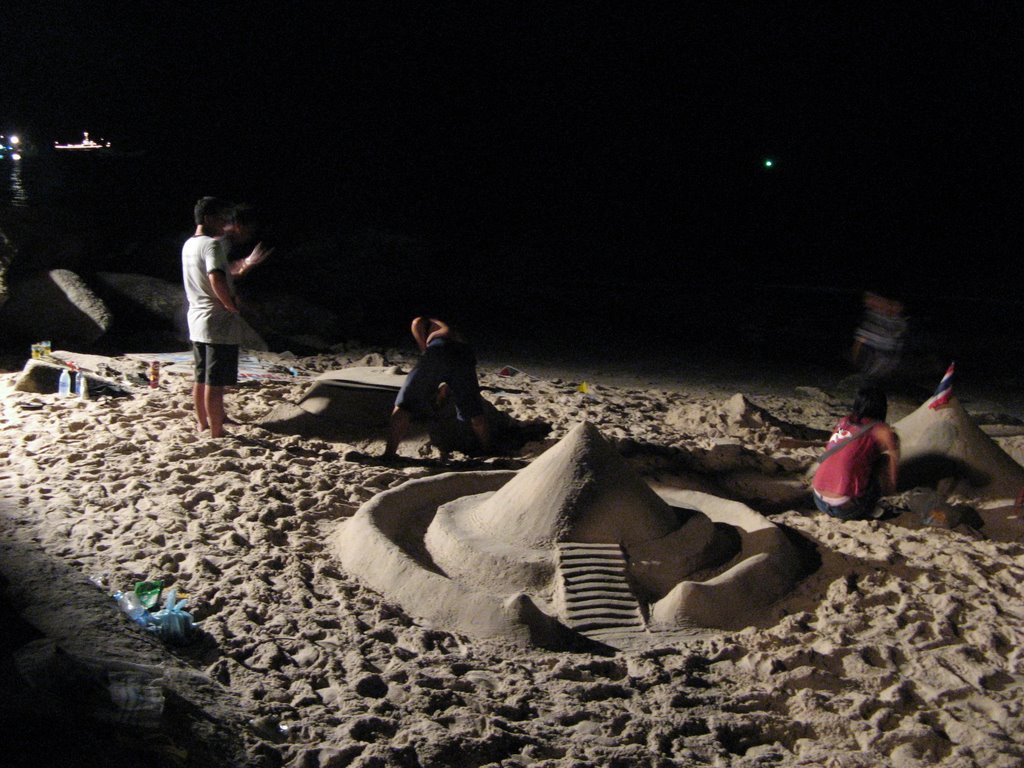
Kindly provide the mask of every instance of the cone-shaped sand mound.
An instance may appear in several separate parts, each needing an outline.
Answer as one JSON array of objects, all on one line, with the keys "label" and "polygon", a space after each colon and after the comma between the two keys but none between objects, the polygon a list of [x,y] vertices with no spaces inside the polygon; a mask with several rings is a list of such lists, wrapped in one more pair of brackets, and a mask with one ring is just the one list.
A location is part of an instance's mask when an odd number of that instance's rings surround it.
[{"label": "cone-shaped sand mound", "polygon": [[929,407],[930,400],[892,426],[900,438],[900,464],[901,486],[933,486],[946,482],[945,491],[983,500],[995,505],[1012,503],[1024,487],[1024,468],[1016,462],[976,425],[954,396],[938,409]]},{"label": "cone-shaped sand mound", "polygon": [[489,498],[464,504],[459,515],[468,526],[496,540],[531,548],[549,547],[561,541],[631,543],[660,538],[679,526],[674,512],[628,465],[592,424],[584,422]]},{"label": "cone-shaped sand mound", "polygon": [[[332,538],[332,548],[347,570],[428,623],[484,637],[495,636],[552,646],[569,646],[583,635],[617,646],[654,633],[687,628],[742,627],[751,615],[790,590],[796,577],[796,554],[778,528],[746,506],[692,491],[653,491],[592,425],[583,423],[523,471],[454,473],[411,481],[372,498]],[[706,581],[685,579],[705,574]]]},{"label": "cone-shaped sand mound", "polygon": [[937,407],[931,407],[936,400],[935,396],[892,426],[900,438],[900,487],[905,488],[927,487],[939,492],[939,498],[952,499],[977,511],[982,521],[982,530],[987,537],[998,540],[1018,541],[1022,534],[1019,500],[1024,493],[1024,468],[1000,448],[998,444],[978,427],[956,398],[947,394]]}]

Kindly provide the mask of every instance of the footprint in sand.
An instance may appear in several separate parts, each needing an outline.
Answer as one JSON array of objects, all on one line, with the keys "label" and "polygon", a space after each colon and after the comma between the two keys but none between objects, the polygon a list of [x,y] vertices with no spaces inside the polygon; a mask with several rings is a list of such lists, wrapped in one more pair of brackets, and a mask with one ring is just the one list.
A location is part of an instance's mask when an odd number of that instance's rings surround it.
[{"label": "footprint in sand", "polygon": [[[204,502],[215,502],[216,498],[212,492],[208,491],[198,491],[182,499],[181,503],[183,508],[189,511],[193,510]],[[180,488],[181,491],[185,491],[185,488]]]}]

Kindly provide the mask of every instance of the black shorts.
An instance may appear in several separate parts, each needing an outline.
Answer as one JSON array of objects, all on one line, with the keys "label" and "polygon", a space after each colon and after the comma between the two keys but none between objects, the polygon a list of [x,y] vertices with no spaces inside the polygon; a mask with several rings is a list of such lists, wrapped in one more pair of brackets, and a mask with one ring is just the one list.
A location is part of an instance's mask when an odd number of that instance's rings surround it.
[{"label": "black shorts", "polygon": [[211,386],[232,386],[237,384],[238,374],[238,346],[229,344],[211,344],[193,341],[193,350],[195,369],[195,382]]},{"label": "black shorts", "polygon": [[426,417],[432,416],[437,396],[438,385],[446,382],[450,388],[455,405],[457,418],[461,421],[468,421],[484,412],[476,371],[476,358],[471,348],[465,343],[443,338],[432,341],[407,377],[396,398],[396,405],[417,416]]}]

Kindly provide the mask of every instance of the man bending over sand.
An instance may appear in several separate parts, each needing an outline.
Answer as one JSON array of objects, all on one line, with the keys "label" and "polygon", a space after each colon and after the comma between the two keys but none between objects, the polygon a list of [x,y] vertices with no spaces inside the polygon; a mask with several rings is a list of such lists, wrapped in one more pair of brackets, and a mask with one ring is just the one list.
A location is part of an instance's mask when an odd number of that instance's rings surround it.
[{"label": "man bending over sand", "polygon": [[199,430],[209,429],[213,438],[223,437],[225,420],[224,389],[237,383],[239,345],[242,333],[238,306],[235,299],[231,272],[223,246],[219,239],[231,222],[232,204],[214,197],[203,197],[194,208],[195,234],[185,242],[182,251],[183,280],[188,304],[187,318],[195,365],[193,400]]},{"label": "man bending over sand", "polygon": [[454,399],[457,417],[460,422],[468,421],[483,450],[488,451],[491,446],[490,434],[477,377],[475,354],[462,335],[443,321],[433,318],[417,317],[412,321],[411,332],[422,354],[421,358],[407,377],[397,396],[389,424],[386,447],[383,456],[385,460],[395,459],[398,448],[407,431],[413,415],[430,415],[437,404],[450,394]]}]

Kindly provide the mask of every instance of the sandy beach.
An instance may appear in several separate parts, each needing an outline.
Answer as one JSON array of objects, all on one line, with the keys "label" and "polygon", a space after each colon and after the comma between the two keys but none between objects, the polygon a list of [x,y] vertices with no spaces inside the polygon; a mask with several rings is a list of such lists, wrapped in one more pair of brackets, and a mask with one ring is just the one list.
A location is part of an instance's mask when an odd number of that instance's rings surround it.
[{"label": "sandy beach", "polygon": [[[165,372],[158,388],[130,386],[131,396],[82,399],[14,390],[18,372],[0,374],[0,561],[10,630],[5,643],[3,718],[12,765],[329,766],[931,766],[1007,768],[1024,764],[1024,559],[1024,520],[1010,516],[996,528],[925,526],[900,494],[888,519],[842,522],[823,516],[812,505],[805,475],[820,450],[816,442],[847,410],[852,389],[807,381],[728,382],[482,359],[480,370],[485,399],[518,422],[550,424],[549,435],[502,457],[441,456],[421,440],[403,446],[408,462],[387,467],[368,459],[383,449],[383,433],[348,442],[268,431],[258,423],[279,404],[297,402],[322,371],[369,365],[408,369],[416,360],[408,350],[355,348],[316,357],[274,359],[281,378],[244,382],[228,397],[231,437],[214,441],[193,428],[188,375]],[[524,468],[582,421],[592,423],[648,482],[740,500],[781,527],[800,554],[800,578],[789,595],[750,611],[743,626],[700,632],[634,651],[579,652],[538,649],[425,625],[343,569],[327,544],[367,500],[410,480],[444,472]],[[110,595],[152,578],[186,596],[199,631],[193,642],[175,647],[129,623]],[[1024,464],[1024,428],[1012,405],[964,398],[964,407],[1010,457]],[[122,381],[143,371],[145,362],[122,356],[106,360],[104,374]],[[889,423],[915,410],[921,401],[892,398]],[[115,678],[134,703],[111,700]],[[63,738],[43,728],[62,722]],[[522,369],[502,377],[504,364]]]},{"label": "sandy beach", "polygon": [[[836,4],[355,3],[241,7],[30,2],[5,5],[0,42],[0,768],[1024,768],[1024,252],[1022,107],[1024,3]],[[395,415],[396,397],[422,358],[417,385]],[[200,358],[199,418],[195,412],[192,338]],[[241,377],[220,400],[238,344]],[[483,404],[467,372],[476,363]]]}]

